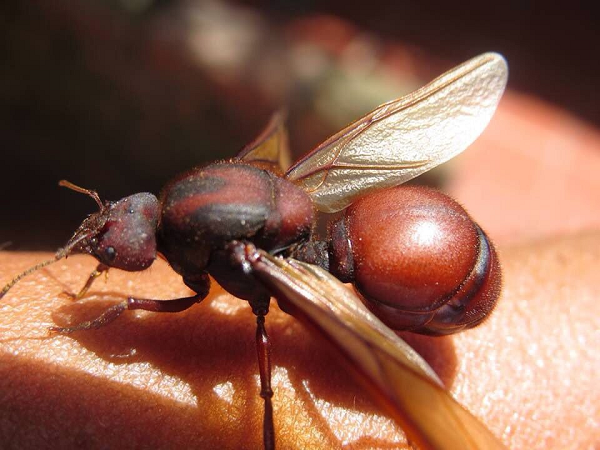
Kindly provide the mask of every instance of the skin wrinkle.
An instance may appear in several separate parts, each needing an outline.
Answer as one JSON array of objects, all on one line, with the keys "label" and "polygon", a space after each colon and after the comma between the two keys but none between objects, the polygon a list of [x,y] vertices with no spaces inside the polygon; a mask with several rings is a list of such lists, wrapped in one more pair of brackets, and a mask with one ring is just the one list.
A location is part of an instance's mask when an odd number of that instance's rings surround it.
[{"label": "skin wrinkle", "polygon": [[[74,303],[59,294],[64,289],[77,292],[95,263],[90,257],[78,256],[60,262],[22,280],[0,303],[0,396],[3,406],[0,412],[0,441],[21,448],[43,448],[49,441],[56,447],[260,448],[262,405],[256,380],[257,367],[254,344],[254,320],[249,308],[232,308],[233,314],[224,314],[209,306],[213,298],[236,305],[239,300],[227,296],[215,285],[207,300],[179,314],[126,313],[110,326],[99,330],[39,339],[50,325],[70,325],[90,318],[131,294],[143,297],[166,298],[189,295],[189,291],[163,261],[154,264],[151,270],[137,275],[111,269],[108,283],[99,280],[83,300]],[[592,448],[596,445],[600,398],[595,382],[600,362],[597,352],[600,311],[597,275],[600,264],[600,234],[588,234],[499,249],[505,275],[503,295],[495,312],[482,326],[452,337],[438,338],[401,334],[428,360],[459,402],[481,419],[509,448],[550,449]],[[273,370],[286,369],[289,379],[274,386],[275,431],[280,448],[341,448],[336,436],[350,436],[357,431],[374,432],[350,443],[353,448],[396,448],[385,440],[397,435],[395,429],[362,430],[361,424],[324,417],[304,388],[305,380],[314,398],[346,411],[346,419],[354,412],[375,416],[382,414],[327,345],[273,305],[265,323],[273,343]],[[0,284],[8,281],[16,273],[48,256],[43,254],[0,253]],[[230,382],[234,392],[231,405],[219,398],[212,388]]]}]

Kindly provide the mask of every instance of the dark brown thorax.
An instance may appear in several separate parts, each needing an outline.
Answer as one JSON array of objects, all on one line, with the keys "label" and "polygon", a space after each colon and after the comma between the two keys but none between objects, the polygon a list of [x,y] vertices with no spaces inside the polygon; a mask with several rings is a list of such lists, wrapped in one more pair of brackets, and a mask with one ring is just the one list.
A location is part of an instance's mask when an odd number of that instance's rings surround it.
[{"label": "dark brown thorax", "polygon": [[227,244],[233,241],[250,241],[269,252],[276,252],[308,238],[314,221],[314,209],[310,198],[303,190],[272,172],[246,163],[221,162],[193,170],[179,177],[165,188],[161,196],[161,219],[158,230],[159,251],[165,256],[174,269],[185,278],[207,270],[226,289],[235,295],[247,299],[248,293],[243,291],[249,286],[238,287],[240,275],[231,271],[239,271],[239,267],[232,268],[227,255]]}]

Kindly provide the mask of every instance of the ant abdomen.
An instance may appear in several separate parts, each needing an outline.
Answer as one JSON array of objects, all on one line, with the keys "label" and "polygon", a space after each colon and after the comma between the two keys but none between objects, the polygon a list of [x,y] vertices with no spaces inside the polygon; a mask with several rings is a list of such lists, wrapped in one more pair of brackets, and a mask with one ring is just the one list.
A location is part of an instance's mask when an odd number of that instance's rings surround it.
[{"label": "ant abdomen", "polygon": [[439,191],[422,187],[397,187],[370,194],[353,203],[339,219],[330,225],[329,232],[329,270],[342,281],[352,282],[370,310],[391,328],[435,335],[449,334],[480,324],[493,309],[500,292],[501,272],[494,248],[486,235],[457,202]]}]

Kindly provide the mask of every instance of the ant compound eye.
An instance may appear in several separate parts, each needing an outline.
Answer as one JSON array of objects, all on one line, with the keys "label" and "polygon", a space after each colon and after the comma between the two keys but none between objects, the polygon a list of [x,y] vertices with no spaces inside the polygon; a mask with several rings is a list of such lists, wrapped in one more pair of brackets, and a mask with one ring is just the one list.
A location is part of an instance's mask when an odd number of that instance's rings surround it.
[{"label": "ant compound eye", "polygon": [[107,247],[105,251],[106,259],[111,262],[114,261],[115,258],[117,253],[114,247],[110,246],[108,247]]}]

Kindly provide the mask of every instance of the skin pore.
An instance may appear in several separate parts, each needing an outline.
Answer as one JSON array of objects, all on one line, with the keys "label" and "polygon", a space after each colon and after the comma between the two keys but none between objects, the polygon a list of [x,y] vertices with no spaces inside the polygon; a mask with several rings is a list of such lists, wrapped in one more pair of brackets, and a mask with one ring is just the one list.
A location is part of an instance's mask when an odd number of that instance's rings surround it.
[{"label": "skin pore", "polygon": [[[254,343],[255,321],[247,303],[229,296],[214,284],[208,299],[177,315],[130,311],[105,328],[65,336],[48,334],[48,326],[68,326],[97,316],[104,309],[129,295],[164,299],[190,295],[180,278],[161,260],[141,274],[110,270],[107,283],[99,279],[82,300],[74,302],[60,292],[76,292],[96,265],[92,257],[76,256],[48,267],[21,281],[2,299],[0,310],[0,441],[12,448],[261,448],[262,399],[258,396],[257,364]],[[503,294],[493,315],[478,328],[450,337],[438,338],[401,334],[432,366],[457,400],[484,422],[509,449],[589,449],[598,444],[597,432],[600,415],[600,392],[595,382],[600,364],[600,302],[600,286],[597,281],[600,265],[600,233],[568,236],[498,249],[504,272]],[[402,448],[403,435],[368,397],[361,385],[354,380],[333,349],[291,317],[281,312],[273,301],[266,323],[272,342],[275,429],[278,448]],[[23,269],[50,256],[42,253],[0,253],[0,285]]]}]

